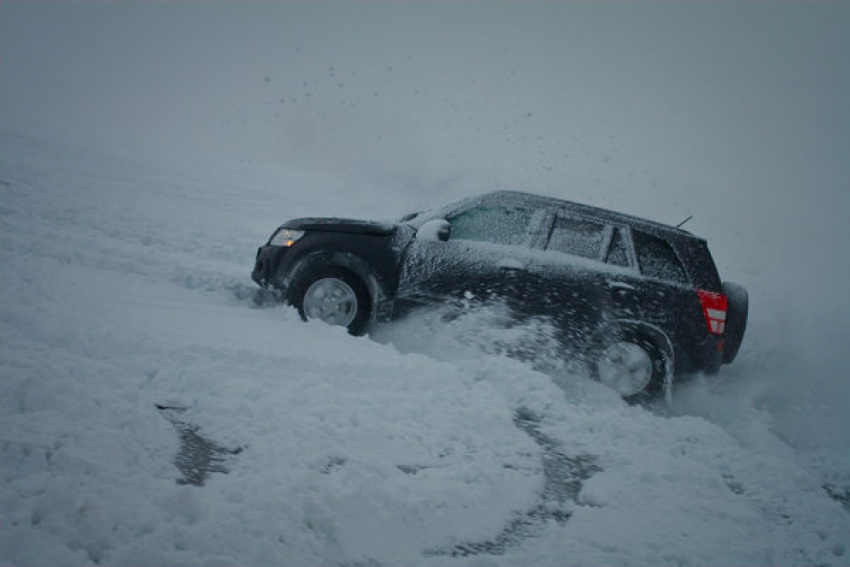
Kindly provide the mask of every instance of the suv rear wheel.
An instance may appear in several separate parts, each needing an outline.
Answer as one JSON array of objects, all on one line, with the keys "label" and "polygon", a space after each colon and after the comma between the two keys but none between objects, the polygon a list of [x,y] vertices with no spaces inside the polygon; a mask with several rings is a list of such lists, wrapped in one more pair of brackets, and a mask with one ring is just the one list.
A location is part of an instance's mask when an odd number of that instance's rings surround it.
[{"label": "suv rear wheel", "polygon": [[321,320],[331,325],[345,326],[352,335],[363,335],[370,316],[371,301],[367,288],[359,278],[347,270],[334,266],[310,266],[299,274],[291,286],[288,294],[290,303],[297,308],[302,318],[306,320]]},{"label": "suv rear wheel", "polygon": [[665,372],[665,358],[663,353],[653,342],[636,331],[625,329],[608,338],[596,355],[590,367],[594,378],[618,392],[629,403],[638,403],[648,401],[663,391]]}]

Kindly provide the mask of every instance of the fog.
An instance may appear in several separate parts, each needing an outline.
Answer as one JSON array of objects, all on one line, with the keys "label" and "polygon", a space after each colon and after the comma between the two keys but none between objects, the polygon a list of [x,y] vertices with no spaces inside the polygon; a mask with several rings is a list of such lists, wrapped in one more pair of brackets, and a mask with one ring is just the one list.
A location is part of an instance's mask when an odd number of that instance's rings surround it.
[{"label": "fog", "polygon": [[[0,15],[0,119],[5,127],[61,133],[76,139],[118,139],[138,144],[330,173],[355,187],[364,183],[410,194],[415,206],[496,187],[517,188],[614,207],[674,224],[693,214],[690,229],[715,238],[718,251],[745,245],[743,270],[785,269],[792,262],[807,278],[814,273],[848,280],[846,215],[850,209],[850,134],[849,5],[835,2],[779,3],[413,3],[161,3],[3,2]],[[719,220],[730,230],[711,234]]]}]

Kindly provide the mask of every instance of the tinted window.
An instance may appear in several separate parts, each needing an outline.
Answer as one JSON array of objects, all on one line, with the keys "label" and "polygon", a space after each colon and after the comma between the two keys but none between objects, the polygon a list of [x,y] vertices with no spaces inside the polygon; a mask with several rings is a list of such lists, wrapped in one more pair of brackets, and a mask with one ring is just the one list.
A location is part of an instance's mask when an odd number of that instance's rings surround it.
[{"label": "tinted window", "polygon": [[462,239],[484,241],[510,245],[519,245],[525,243],[528,238],[532,213],[530,209],[518,207],[491,206],[475,208],[448,219],[451,227],[450,239]]},{"label": "tinted window", "polygon": [[555,222],[547,247],[548,250],[554,250],[586,258],[601,259],[601,248],[604,238],[604,225],[591,221],[560,217]]},{"label": "tinted window", "polygon": [[614,231],[608,253],[606,258],[606,262],[613,265],[627,267],[629,266],[628,252],[625,240],[622,234],[622,230],[618,228],[614,230]]},{"label": "tinted window", "polygon": [[673,249],[666,241],[646,233],[634,230],[633,237],[637,256],[641,271],[646,276],[679,283],[689,283],[686,274]]}]

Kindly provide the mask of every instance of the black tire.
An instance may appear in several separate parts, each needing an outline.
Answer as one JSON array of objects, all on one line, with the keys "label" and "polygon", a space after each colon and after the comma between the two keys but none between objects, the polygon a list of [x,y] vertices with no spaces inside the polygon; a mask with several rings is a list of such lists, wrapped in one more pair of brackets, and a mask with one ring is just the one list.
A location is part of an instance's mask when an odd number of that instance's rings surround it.
[{"label": "black tire", "polygon": [[725,325],[722,364],[728,364],[734,361],[741,345],[746,328],[748,316],[748,292],[743,286],[730,282],[722,282],[722,292],[727,298],[727,316]]},{"label": "black tire", "polygon": [[[333,325],[346,326],[350,334],[357,336],[363,335],[371,316],[371,298],[367,288],[361,279],[350,271],[337,266],[321,264],[314,264],[300,269],[289,287],[286,295],[288,303],[296,307],[303,320],[319,319]],[[338,309],[339,313],[317,313],[315,307],[317,300],[322,308],[323,297],[319,293],[323,290],[337,290],[342,297],[341,301],[330,300],[331,311]]]},{"label": "black tire", "polygon": [[[620,393],[624,400],[630,403],[645,403],[651,401],[664,391],[666,371],[666,355],[653,340],[636,330],[627,328],[618,330],[599,341],[599,346],[594,352],[590,365],[591,376]],[[634,369],[629,362],[632,358],[636,363]],[[616,370],[621,365],[621,371]]]}]

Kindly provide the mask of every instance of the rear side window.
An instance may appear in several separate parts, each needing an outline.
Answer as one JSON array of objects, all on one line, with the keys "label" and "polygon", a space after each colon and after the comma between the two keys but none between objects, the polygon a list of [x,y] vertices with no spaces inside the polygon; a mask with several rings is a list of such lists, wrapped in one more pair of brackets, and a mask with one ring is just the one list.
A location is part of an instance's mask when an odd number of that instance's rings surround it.
[{"label": "rear side window", "polygon": [[520,207],[496,206],[485,206],[471,209],[449,219],[451,229],[450,234],[450,240],[461,239],[483,241],[509,245],[520,245],[526,243],[529,237],[532,214],[532,210]]},{"label": "rear side window", "polygon": [[605,225],[596,222],[559,216],[556,220],[546,250],[553,250],[573,255],[597,260],[601,259],[601,249],[605,234]]},{"label": "rear side window", "polygon": [[688,277],[672,247],[664,240],[654,236],[637,230],[633,230],[633,238],[636,252],[641,272],[646,276],[672,282],[687,284],[689,283]]},{"label": "rear side window", "polygon": [[682,247],[679,251],[687,267],[689,276],[694,286],[704,290],[717,291],[721,291],[721,281],[715,265],[707,245],[705,241],[699,240],[687,241],[687,245]]}]

